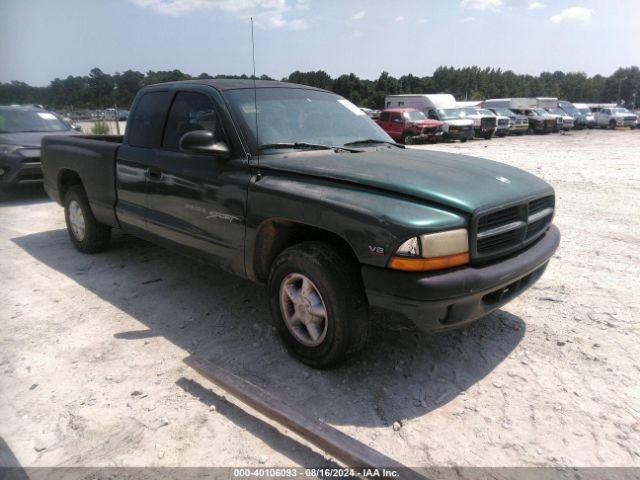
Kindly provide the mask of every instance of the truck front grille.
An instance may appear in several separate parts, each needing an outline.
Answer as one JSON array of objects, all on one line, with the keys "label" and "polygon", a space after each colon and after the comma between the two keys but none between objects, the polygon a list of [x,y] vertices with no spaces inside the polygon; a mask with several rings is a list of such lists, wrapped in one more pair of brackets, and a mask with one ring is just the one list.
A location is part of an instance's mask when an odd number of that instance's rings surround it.
[{"label": "truck front grille", "polygon": [[555,200],[553,196],[546,196],[501,209],[481,213],[473,218],[471,232],[471,255],[473,260],[478,263],[504,256],[521,249],[538,238],[546,231],[550,224],[553,216],[555,205]]},{"label": "truck front grille", "polygon": [[484,128],[492,128],[496,126],[496,118],[494,117],[486,117],[481,119],[481,127]]}]

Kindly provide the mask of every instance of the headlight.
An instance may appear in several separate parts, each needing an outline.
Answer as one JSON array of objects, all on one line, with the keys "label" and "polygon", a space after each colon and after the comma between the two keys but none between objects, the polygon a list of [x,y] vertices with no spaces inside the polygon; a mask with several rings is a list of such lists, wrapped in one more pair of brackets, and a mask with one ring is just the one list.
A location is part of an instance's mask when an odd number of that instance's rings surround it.
[{"label": "headlight", "polygon": [[22,148],[22,146],[20,145],[0,144],[0,154],[9,154],[13,152],[18,149]]},{"label": "headlight", "polygon": [[458,229],[448,231],[422,235],[418,237],[411,238],[402,243],[388,263],[389,268],[407,271],[424,271],[444,269],[467,264],[469,260],[468,233],[466,229]]}]

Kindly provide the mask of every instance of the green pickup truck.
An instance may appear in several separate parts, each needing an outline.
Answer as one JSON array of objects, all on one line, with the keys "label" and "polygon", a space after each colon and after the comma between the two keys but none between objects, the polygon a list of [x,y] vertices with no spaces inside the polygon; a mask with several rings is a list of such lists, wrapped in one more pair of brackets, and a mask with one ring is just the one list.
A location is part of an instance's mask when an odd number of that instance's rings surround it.
[{"label": "green pickup truck", "polygon": [[291,352],[305,363],[319,368],[334,365],[366,345],[371,308],[402,315],[427,332],[462,326],[504,305],[540,278],[560,241],[559,231],[552,223],[555,207],[554,189],[537,177],[507,165],[475,157],[412,149],[399,145],[357,107],[340,96],[315,88],[278,82],[242,80],[205,80],[167,83],[145,87],[136,95],[124,136],[44,137],[42,156],[45,190],[64,207],[69,237],[79,251],[91,254],[107,248],[113,227],[199,257],[216,266],[267,286],[273,320]]}]

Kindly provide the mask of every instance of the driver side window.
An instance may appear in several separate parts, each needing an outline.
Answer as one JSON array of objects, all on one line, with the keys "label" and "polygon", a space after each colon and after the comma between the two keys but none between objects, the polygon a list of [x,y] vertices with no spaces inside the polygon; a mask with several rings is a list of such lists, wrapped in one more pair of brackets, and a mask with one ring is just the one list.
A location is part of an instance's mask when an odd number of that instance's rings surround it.
[{"label": "driver side window", "polygon": [[170,150],[179,150],[179,142],[182,136],[189,132],[199,130],[208,130],[214,133],[217,141],[224,141],[224,136],[219,119],[213,102],[204,94],[193,92],[179,92],[176,95],[170,110],[165,130],[162,147]]},{"label": "driver side window", "polygon": [[402,119],[401,114],[393,112],[391,116],[391,122],[394,123],[403,123]]}]

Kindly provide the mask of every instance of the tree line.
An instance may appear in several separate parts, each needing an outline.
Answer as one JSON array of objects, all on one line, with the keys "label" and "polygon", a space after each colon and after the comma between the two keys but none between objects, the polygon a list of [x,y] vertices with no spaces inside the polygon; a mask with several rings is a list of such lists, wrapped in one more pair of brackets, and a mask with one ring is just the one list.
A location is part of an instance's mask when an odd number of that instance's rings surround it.
[{"label": "tree line", "polygon": [[[620,102],[632,107],[640,104],[640,69],[636,66],[620,68],[608,77],[600,75],[589,76],[580,72],[544,72],[537,76],[517,74],[512,71],[474,66],[459,68],[443,66],[436,69],[432,75],[420,77],[410,74],[397,78],[384,71],[376,80],[362,79],[352,73],[333,78],[324,71],[294,72],[281,80],[322,88],[340,94],[359,106],[382,109],[385,95],[407,93],[451,93],[459,100],[481,100],[486,98],[551,96],[576,102]],[[249,79],[248,75],[212,75],[204,73],[194,77],[179,70],[142,72],[130,70],[109,75],[98,68],[94,68],[85,76],[69,76],[64,79],[56,78],[46,87],[35,87],[19,81],[0,83],[0,104],[42,104],[49,108],[59,110],[100,109],[112,107],[128,108],[138,90],[146,85],[170,81],[197,79],[226,78]],[[274,80],[264,74],[261,79]]]}]

